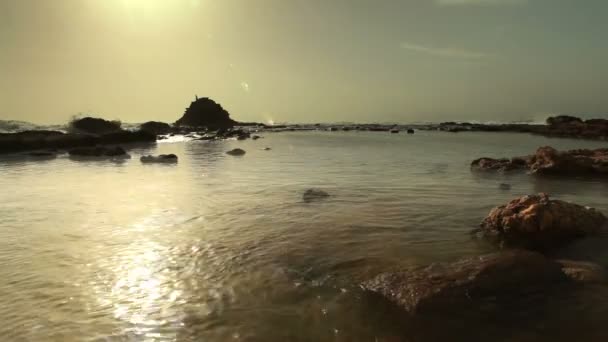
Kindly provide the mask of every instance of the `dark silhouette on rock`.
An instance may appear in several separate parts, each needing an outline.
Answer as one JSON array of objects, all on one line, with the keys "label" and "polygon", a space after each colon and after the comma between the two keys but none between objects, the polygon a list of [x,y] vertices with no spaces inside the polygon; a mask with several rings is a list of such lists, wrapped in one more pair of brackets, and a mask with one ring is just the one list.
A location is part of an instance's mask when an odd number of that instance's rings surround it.
[{"label": "dark silhouette on rock", "polygon": [[219,104],[208,98],[196,98],[186,110],[183,116],[176,122],[176,126],[197,127],[206,127],[210,129],[227,128],[231,128],[237,123],[229,117],[229,113]]},{"label": "dark silhouette on rock", "polygon": [[306,202],[310,202],[327,198],[331,195],[328,193],[320,189],[316,189],[312,188],[305,191],[303,195],[303,200]]},{"label": "dark silhouette on rock", "polygon": [[142,156],[139,160],[143,163],[177,163],[178,159],[177,155],[173,154],[162,154],[158,156],[147,155],[149,156]]},{"label": "dark silhouette on rock", "polygon": [[76,148],[72,149],[68,152],[71,157],[130,157],[123,148],[119,147],[113,147],[97,146],[95,147],[84,147]]},{"label": "dark silhouette on rock", "polygon": [[514,250],[464,259],[450,264],[434,264],[424,268],[408,271],[382,274],[373,279],[362,284],[363,289],[379,294],[411,314],[457,311],[467,308],[478,308],[490,301],[495,303],[510,302],[532,294],[544,294],[557,285],[569,282],[569,278],[564,273],[560,264],[547,258],[539,253],[519,250]]},{"label": "dark silhouette on rock", "polygon": [[87,117],[83,117],[85,118],[74,119],[70,122],[68,128],[71,132],[76,133],[103,134],[121,131],[121,122],[117,121],[110,121],[99,118]]},{"label": "dark silhouette on rock", "polygon": [[246,152],[246,151],[242,149],[238,148],[236,148],[232,150],[226,152],[226,154],[234,156],[241,156],[247,153]]},{"label": "dark silhouette on rock", "polygon": [[569,176],[580,176],[584,175],[599,176],[608,176],[608,148],[604,148],[593,150],[582,149],[566,151],[558,151],[551,147],[545,146],[538,149],[534,155],[523,157],[515,157],[511,159],[505,159],[481,158],[476,160],[471,163],[471,169],[479,171],[499,171],[528,170],[531,174],[546,175]]},{"label": "dark silhouette on rock", "polygon": [[560,246],[575,239],[608,231],[607,218],[600,212],[595,209],[559,200],[551,200],[547,194],[541,193],[537,195],[529,195],[514,199],[505,205],[494,208],[474,232],[481,236],[489,238],[495,241],[511,245],[535,249],[545,250]]},{"label": "dark silhouette on rock", "polygon": [[168,134],[172,132],[172,128],[169,124],[162,122],[150,121],[145,123],[140,126],[140,130],[146,132],[157,135],[161,135]]}]

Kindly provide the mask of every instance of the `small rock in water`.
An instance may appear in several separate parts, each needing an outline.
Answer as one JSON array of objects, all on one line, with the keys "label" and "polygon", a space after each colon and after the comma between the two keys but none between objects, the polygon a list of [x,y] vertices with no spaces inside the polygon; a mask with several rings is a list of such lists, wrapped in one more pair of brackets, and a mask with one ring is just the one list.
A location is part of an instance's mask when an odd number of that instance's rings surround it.
[{"label": "small rock in water", "polygon": [[502,190],[511,190],[511,185],[506,183],[500,183],[499,185],[499,189]]},{"label": "small rock in water", "polygon": [[251,138],[254,140],[260,139],[261,137],[257,135],[253,135]]},{"label": "small rock in water", "polygon": [[267,151],[271,150],[271,148],[269,147],[265,147],[264,150]]},{"label": "small rock in water", "polygon": [[226,153],[226,154],[234,156],[241,156],[245,154],[246,152],[245,150],[238,148],[236,148],[227,152]]},{"label": "small rock in water", "polygon": [[308,189],[303,195],[303,200],[306,202],[310,202],[316,200],[320,200],[329,197],[330,195],[326,192],[322,190],[318,189]]},{"label": "small rock in water", "polygon": [[150,155],[146,156],[142,156],[139,160],[143,163],[177,163],[178,161],[178,157],[174,154],[161,154],[163,155],[155,156]]},{"label": "small rock in water", "polygon": [[407,134],[414,134],[415,133],[414,129],[407,129]]}]

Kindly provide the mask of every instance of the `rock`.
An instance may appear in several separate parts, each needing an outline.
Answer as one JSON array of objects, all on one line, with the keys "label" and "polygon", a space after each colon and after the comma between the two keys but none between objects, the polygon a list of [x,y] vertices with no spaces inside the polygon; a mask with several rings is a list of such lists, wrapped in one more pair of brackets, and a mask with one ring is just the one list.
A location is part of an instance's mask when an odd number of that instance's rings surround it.
[{"label": "rock", "polygon": [[597,264],[590,262],[567,260],[556,260],[561,265],[563,273],[574,281],[585,283],[604,283],[608,281],[608,277],[605,268]]},{"label": "rock", "polygon": [[86,147],[76,148],[69,150],[69,155],[73,157],[130,157],[123,148],[119,147],[111,147],[97,146],[95,147]]},{"label": "rock", "polygon": [[530,159],[528,166],[531,172],[536,174],[567,175],[608,175],[608,148],[592,150],[585,150],[583,149],[560,152],[549,146],[545,146],[538,149],[535,154]]},{"label": "rock", "polygon": [[254,140],[260,139],[261,137],[257,135],[253,135],[251,138]]},{"label": "rock", "polygon": [[162,154],[158,156],[147,155],[149,156],[142,156],[139,160],[143,163],[177,163],[178,161],[178,157],[174,154]]},{"label": "rock", "polygon": [[271,148],[269,147],[265,147],[264,150],[267,151],[271,150]]},{"label": "rock", "polygon": [[407,129],[407,134],[414,134],[415,133],[414,129]]},{"label": "rock", "polygon": [[234,126],[237,123],[229,117],[229,113],[219,104],[208,98],[196,98],[186,110],[183,116],[176,122],[176,126],[197,127],[206,127],[212,129],[225,128],[229,128]]},{"label": "rock", "polygon": [[145,123],[140,126],[140,130],[146,132],[151,133],[157,135],[163,135],[171,133],[172,129],[171,125],[167,124],[168,123],[160,122],[150,121]]},{"label": "rock", "polygon": [[450,264],[434,264],[424,268],[406,272],[386,273],[362,284],[362,288],[380,295],[412,314],[444,311],[455,312],[465,308],[478,307],[488,302],[509,301],[534,293],[543,293],[550,287],[569,280],[561,270],[561,265],[535,252],[514,250],[464,259]]},{"label": "rock", "polygon": [[67,149],[79,147],[132,143],[152,143],[156,141],[156,136],[150,133],[139,131],[135,132],[125,131],[119,131],[102,135],[82,134],[65,134],[61,132],[51,131],[27,131],[25,132],[6,134],[0,134],[0,153],[11,153],[31,150],[52,149]]},{"label": "rock", "polygon": [[499,171],[501,172],[517,170],[524,170],[526,167],[526,160],[522,158],[517,158],[509,159],[505,158],[499,159],[487,158],[485,157],[474,160],[471,164],[471,169],[477,171]]},{"label": "rock", "polygon": [[326,192],[322,190],[312,188],[314,189],[309,189],[305,191],[303,195],[303,199],[305,202],[309,202],[317,200],[321,200],[329,197],[330,195]]},{"label": "rock", "polygon": [[559,200],[551,200],[547,194],[542,193],[537,195],[529,195],[514,199],[505,205],[494,208],[482,222],[477,232],[483,236],[495,239],[508,244],[525,246],[531,248],[548,249],[580,237],[591,235],[606,231],[607,218],[595,209]]},{"label": "rock", "polygon": [[57,153],[56,152],[46,151],[33,151],[35,152],[31,152],[27,153],[27,156],[37,159],[54,159],[57,157]]},{"label": "rock", "polygon": [[329,130],[329,131],[334,132],[334,131],[338,131],[338,128],[334,127],[330,127]]},{"label": "rock", "polygon": [[506,183],[500,183],[499,185],[499,189],[502,190],[509,190],[511,189],[511,185]]},{"label": "rock", "polygon": [[391,129],[390,132],[391,133],[395,134],[400,132],[399,129]]},{"label": "rock", "polygon": [[69,130],[75,133],[104,134],[121,131],[121,121],[110,121],[99,118],[87,117],[83,118],[77,119],[72,120],[69,125]]},{"label": "rock", "polygon": [[236,148],[232,150],[226,152],[226,154],[234,156],[241,156],[245,154],[246,152],[245,150],[238,148]]},{"label": "rock", "polygon": [[582,123],[584,122],[580,118],[566,115],[558,115],[560,116],[550,117],[546,119],[546,123],[551,126],[557,126],[565,124]]}]

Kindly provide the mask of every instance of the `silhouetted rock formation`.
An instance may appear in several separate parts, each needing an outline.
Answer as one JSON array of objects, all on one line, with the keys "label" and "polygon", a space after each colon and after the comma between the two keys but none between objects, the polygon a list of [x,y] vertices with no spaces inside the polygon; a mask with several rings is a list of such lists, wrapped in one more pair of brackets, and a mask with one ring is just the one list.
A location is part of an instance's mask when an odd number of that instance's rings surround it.
[{"label": "silhouetted rock formation", "polygon": [[316,189],[312,188],[314,189],[309,189],[304,192],[303,196],[303,200],[306,202],[311,202],[316,200],[320,200],[330,197],[329,193],[328,193],[323,190],[319,189]]},{"label": "silhouetted rock formation", "polygon": [[139,160],[143,163],[177,163],[178,159],[177,155],[173,154],[161,154],[163,155],[155,156],[150,155],[146,156],[142,156]]},{"label": "silhouetted rock formation", "polygon": [[140,126],[140,130],[143,131],[157,135],[159,135],[168,134],[172,132],[172,128],[169,124],[162,122],[161,122],[150,121],[145,123]]},{"label": "silhouetted rock formation", "polygon": [[539,253],[516,250],[463,259],[449,264],[434,264],[424,268],[405,272],[386,273],[362,284],[363,288],[381,295],[411,314],[420,313],[451,312],[480,307],[490,302],[496,305],[509,303],[531,293],[542,295],[548,292],[552,287],[569,281],[560,264],[545,257]]},{"label": "silhouetted rock formation", "polygon": [[534,155],[509,159],[480,158],[471,163],[472,170],[489,171],[529,170],[532,174],[547,175],[581,175],[608,176],[608,148],[592,150],[582,149],[559,152],[552,147],[546,146],[538,149]]},{"label": "silhouetted rock formation", "polygon": [[82,147],[69,150],[69,155],[72,157],[127,157],[129,156],[123,148],[119,147],[111,147],[98,146],[94,147]]},{"label": "silhouetted rock formation", "polygon": [[105,134],[115,132],[121,130],[121,123],[118,121],[110,121],[99,118],[85,117],[86,118],[75,119],[70,122],[69,126],[69,130],[75,133]]},{"label": "silhouetted rock formation", "polygon": [[156,141],[156,135],[140,131],[134,132],[126,131],[122,131],[101,135],[79,134],[65,134],[61,132],[53,131],[27,131],[18,133],[0,134],[0,153],[11,153],[31,150],[54,149],[67,149],[77,147],[115,144],[136,143],[142,142],[151,143]]},{"label": "silhouetted rock formation", "polygon": [[229,117],[229,113],[219,104],[208,98],[199,98],[197,97],[186,110],[183,116],[176,122],[176,126],[197,127],[206,127],[212,129],[225,128],[229,128],[234,126],[237,123]]},{"label": "silhouetted rock formation", "polygon": [[246,151],[242,149],[238,148],[236,148],[232,150],[226,152],[226,154],[234,156],[241,156],[247,153],[246,152]]},{"label": "silhouetted rock formation", "polygon": [[537,195],[530,195],[517,198],[504,205],[494,208],[483,221],[476,233],[502,243],[536,249],[547,249],[559,246],[578,238],[608,231],[607,218],[600,212],[594,209],[559,200],[551,200],[547,194],[542,193]]},{"label": "silhouetted rock formation", "polygon": [[584,122],[580,118],[566,115],[558,115],[560,116],[550,117],[546,119],[546,123],[550,126],[559,126],[565,124],[573,124],[582,123]]}]

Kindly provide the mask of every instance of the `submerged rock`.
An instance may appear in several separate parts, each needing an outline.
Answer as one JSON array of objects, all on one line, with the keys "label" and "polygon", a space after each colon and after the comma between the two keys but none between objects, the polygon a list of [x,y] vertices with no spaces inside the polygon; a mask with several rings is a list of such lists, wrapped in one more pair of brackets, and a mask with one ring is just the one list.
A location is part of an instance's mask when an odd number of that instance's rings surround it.
[{"label": "submerged rock", "polygon": [[130,157],[122,147],[110,147],[98,146],[96,147],[86,147],[76,148],[69,150],[69,155],[75,157]]},{"label": "submerged rock", "polygon": [[324,199],[329,197],[330,195],[326,192],[320,189],[316,189],[312,188],[305,191],[303,195],[303,200],[306,202],[310,202],[312,201]]},{"label": "submerged rock", "polygon": [[177,155],[173,154],[162,154],[158,156],[147,155],[149,156],[142,156],[139,160],[143,163],[177,163],[178,159]]},{"label": "submerged rock", "polygon": [[206,127],[212,129],[232,127],[237,123],[229,117],[229,113],[219,104],[208,98],[196,98],[186,110],[183,116],[176,122],[176,126],[199,127]]},{"label": "submerged rock", "polygon": [[242,149],[238,148],[236,148],[232,150],[226,152],[226,154],[234,156],[241,156],[247,153],[246,152],[246,151]]},{"label": "submerged rock", "polygon": [[254,135],[250,137],[254,140],[256,140],[261,138],[261,137],[257,135]]},{"label": "submerged rock", "polygon": [[271,148],[269,147],[265,147],[264,150],[267,151],[271,150]]},{"label": "submerged rock", "polygon": [[420,269],[404,272],[382,274],[373,279],[362,284],[363,289],[379,294],[411,314],[419,313],[449,311],[454,312],[464,308],[477,307],[491,302],[516,300],[523,295],[546,292],[549,287],[568,281],[560,264],[534,252],[515,250],[469,258],[447,264],[436,264]]},{"label": "submerged rock", "polygon": [[494,208],[484,220],[476,232],[485,237],[489,237],[505,243],[543,249],[553,247],[577,238],[606,231],[607,218],[600,212],[594,209],[563,201],[550,199],[547,194],[542,193],[537,195],[529,195],[514,199],[505,205]]},{"label": "submerged rock", "polygon": [[474,160],[471,164],[471,169],[477,171],[499,171],[501,172],[517,170],[524,170],[526,167],[526,160],[522,158],[515,158],[509,159],[505,158],[499,159],[487,158],[485,157]]}]

